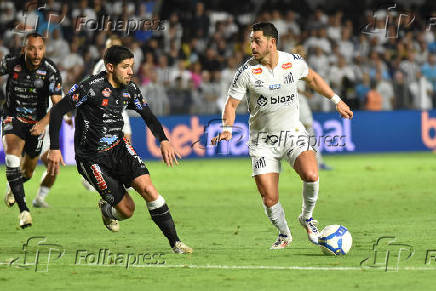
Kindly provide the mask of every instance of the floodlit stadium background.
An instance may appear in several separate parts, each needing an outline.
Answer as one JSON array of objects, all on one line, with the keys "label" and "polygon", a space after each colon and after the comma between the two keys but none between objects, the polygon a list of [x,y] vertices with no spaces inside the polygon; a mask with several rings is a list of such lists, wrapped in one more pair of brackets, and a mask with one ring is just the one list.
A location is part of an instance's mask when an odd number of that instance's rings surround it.
[{"label": "floodlit stadium background", "polygon": [[[207,144],[208,139],[219,131],[219,116],[226,98],[229,85],[238,66],[250,56],[248,32],[253,21],[272,21],[279,31],[278,49],[289,52],[296,46],[302,46],[307,54],[307,63],[330,83],[331,87],[356,111],[356,118],[351,122],[340,120],[332,104],[315,92],[309,103],[315,114],[314,128],[317,135],[347,136],[346,146],[338,147],[320,143],[320,149],[327,153],[435,150],[436,146],[436,114],[433,110],[436,104],[436,2],[423,0],[390,2],[384,1],[230,1],[127,1],[81,0],[76,2],[64,1],[14,1],[2,0],[0,4],[0,56],[10,53],[19,53],[23,36],[27,31],[35,30],[47,37],[47,57],[51,58],[62,72],[64,92],[87,75],[103,54],[106,38],[117,36],[134,52],[136,81],[155,114],[159,116],[172,140],[184,157],[209,157],[246,155],[247,121],[246,104],[242,102],[238,109],[239,140],[215,149]],[[133,130],[133,142],[143,158],[159,158],[159,151],[150,134],[143,136],[143,122],[130,112]],[[64,127],[62,142],[67,161],[74,164],[72,148],[72,131]],[[4,100],[5,76],[0,81],[2,89],[0,95]],[[0,163],[5,160],[0,147]]]}]

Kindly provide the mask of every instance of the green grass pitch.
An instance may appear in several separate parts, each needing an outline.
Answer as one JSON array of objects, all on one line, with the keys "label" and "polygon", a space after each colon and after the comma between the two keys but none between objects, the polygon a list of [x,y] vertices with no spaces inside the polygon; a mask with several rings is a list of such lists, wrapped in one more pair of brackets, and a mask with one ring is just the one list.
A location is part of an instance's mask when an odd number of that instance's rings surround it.
[{"label": "green grass pitch", "polygon": [[[153,182],[170,206],[180,238],[195,249],[193,255],[177,255],[172,253],[166,240],[151,220],[144,203],[134,191],[130,192],[136,203],[135,215],[131,219],[121,222],[121,232],[112,234],[103,227],[97,205],[98,193],[84,191],[75,167],[64,167],[47,199],[50,209],[31,209],[34,225],[26,230],[18,229],[17,208],[7,209],[2,202],[0,206],[0,290],[112,290],[272,290],[277,289],[302,290],[436,290],[436,227],[435,223],[436,155],[432,153],[399,153],[388,154],[327,156],[326,160],[335,170],[320,172],[320,194],[314,217],[320,221],[321,228],[330,224],[344,224],[353,235],[353,247],[348,255],[341,257],[324,256],[318,247],[310,244],[297,219],[301,206],[301,181],[288,165],[284,165],[280,181],[280,198],[295,240],[287,249],[276,251],[268,250],[276,237],[276,232],[265,216],[251,173],[249,159],[185,160],[176,168],[168,168],[159,162],[147,162]],[[43,168],[38,167],[32,180],[25,184],[28,203],[34,198]],[[6,184],[5,169],[2,165],[0,179],[1,198]],[[380,237],[376,258],[372,247]],[[26,247],[22,247],[29,238],[33,238]],[[103,251],[107,255],[103,263]]]}]

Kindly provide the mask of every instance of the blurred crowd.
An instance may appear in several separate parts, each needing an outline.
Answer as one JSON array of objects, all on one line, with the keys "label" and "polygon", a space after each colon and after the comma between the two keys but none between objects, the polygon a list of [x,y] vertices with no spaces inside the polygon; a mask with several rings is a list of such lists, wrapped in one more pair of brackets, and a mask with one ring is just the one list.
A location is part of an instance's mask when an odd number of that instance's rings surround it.
[{"label": "blurred crowd", "polygon": [[[170,0],[132,1],[87,0],[69,1],[54,0],[40,1],[22,1],[0,0],[0,56],[10,53],[19,53],[24,33],[35,29],[46,36],[46,56],[54,61],[62,73],[64,91],[91,73],[94,66],[102,57],[107,38],[118,38],[134,52],[136,81],[156,115],[199,114],[212,114],[220,112],[227,97],[227,91],[238,66],[250,56],[249,35],[251,24],[257,21],[268,21],[273,23],[279,31],[278,49],[290,53],[296,46],[302,51],[309,65],[330,83],[333,89],[356,110],[399,110],[406,109],[429,110],[436,107],[436,4],[434,0],[399,1],[395,6],[376,4],[370,1],[276,0],[218,1]],[[305,94],[313,111],[331,111],[335,108],[321,96],[308,90]],[[240,111],[246,110],[242,104]]]}]

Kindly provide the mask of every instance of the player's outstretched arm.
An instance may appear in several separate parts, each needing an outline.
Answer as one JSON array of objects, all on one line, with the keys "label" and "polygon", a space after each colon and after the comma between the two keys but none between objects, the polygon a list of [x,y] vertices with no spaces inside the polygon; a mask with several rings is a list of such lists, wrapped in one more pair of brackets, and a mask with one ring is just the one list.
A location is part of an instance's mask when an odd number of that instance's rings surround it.
[{"label": "player's outstretched arm", "polygon": [[315,90],[315,91],[329,99],[336,104],[336,109],[342,117],[350,119],[353,117],[353,111],[350,110],[349,106],[342,101],[339,96],[337,96],[324,79],[316,72],[309,68],[309,71],[307,77],[303,78],[311,88]]},{"label": "player's outstretched arm", "polygon": [[230,140],[232,137],[232,127],[234,123],[236,115],[236,109],[238,106],[240,102],[240,100],[238,100],[229,96],[226,102],[222,117],[223,122],[223,126],[222,131],[219,135],[211,139],[211,141],[212,145],[216,145],[219,141],[224,140]]},{"label": "player's outstretched arm", "polygon": [[173,167],[174,164],[178,164],[177,158],[181,159],[181,155],[176,151],[169,141],[164,132],[161,124],[157,118],[152,112],[149,106],[143,106],[141,111],[137,111],[141,116],[144,120],[146,124],[150,129],[152,133],[160,142],[160,148],[164,163],[169,166]]},{"label": "player's outstretched arm", "polygon": [[71,105],[69,94],[64,98],[55,105],[53,107],[50,111],[49,131],[50,137],[50,150],[48,156],[48,173],[52,175],[57,175],[59,171],[60,165],[65,165],[63,161],[62,156],[60,151],[59,140],[59,135],[60,129],[62,122],[63,115],[72,110],[73,108],[72,103]]}]

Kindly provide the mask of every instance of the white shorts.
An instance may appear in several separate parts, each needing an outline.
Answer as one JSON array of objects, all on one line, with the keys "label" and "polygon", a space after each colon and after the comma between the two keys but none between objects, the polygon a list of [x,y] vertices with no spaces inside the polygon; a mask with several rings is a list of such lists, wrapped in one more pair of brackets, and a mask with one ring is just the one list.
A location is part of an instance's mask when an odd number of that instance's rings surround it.
[{"label": "white shorts", "polygon": [[45,129],[43,141],[43,144],[42,149],[40,155],[41,156],[42,154],[50,149],[50,141],[49,130],[49,126],[47,125]]},{"label": "white shorts", "polygon": [[125,135],[130,135],[132,134],[131,129],[129,117],[127,111],[128,110],[123,110],[122,115],[124,123],[123,129],[122,130]]},{"label": "white shorts", "polygon": [[294,167],[295,162],[299,155],[304,152],[309,150],[313,150],[309,137],[305,130],[304,133],[300,132],[295,139],[286,141],[281,143],[277,142],[273,145],[265,142],[260,142],[255,145],[251,144],[249,146],[249,152],[252,162],[252,176],[270,173],[281,173],[281,160],[284,159],[289,163],[291,167]]}]

